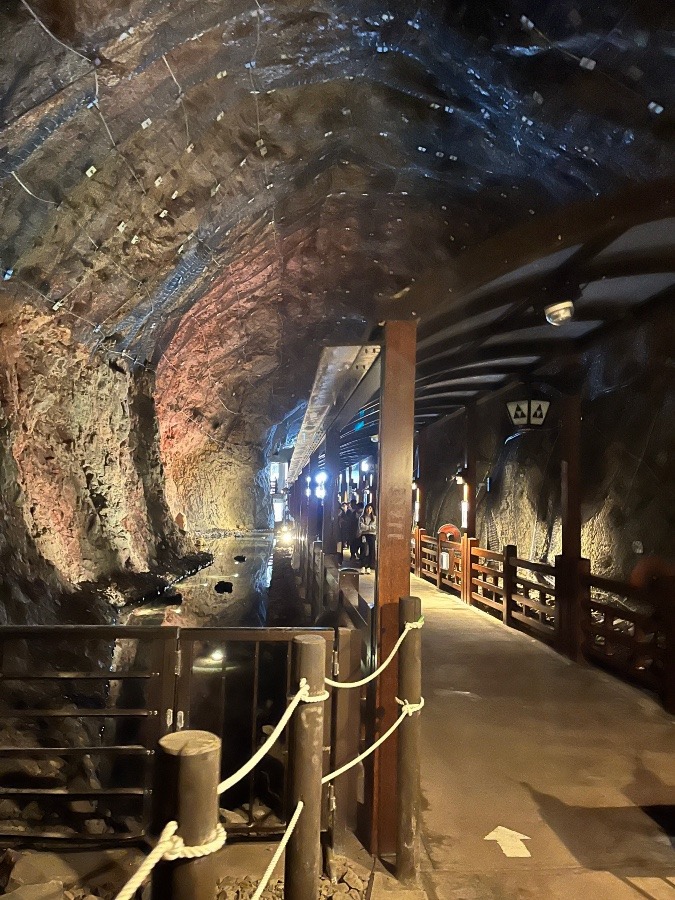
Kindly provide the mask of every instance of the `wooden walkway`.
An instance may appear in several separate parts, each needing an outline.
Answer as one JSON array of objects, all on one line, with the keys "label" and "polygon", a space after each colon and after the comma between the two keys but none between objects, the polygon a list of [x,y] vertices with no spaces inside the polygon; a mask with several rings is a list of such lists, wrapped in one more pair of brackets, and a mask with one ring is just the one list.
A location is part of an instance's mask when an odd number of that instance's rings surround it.
[{"label": "wooden walkway", "polygon": [[[577,900],[675,900],[675,722],[651,696],[593,667],[572,663],[537,640],[517,632],[412,576],[411,593],[421,596],[425,618],[423,634],[424,693],[422,783],[423,884],[431,900]],[[361,577],[361,593],[366,597],[372,593],[373,576]],[[499,841],[484,839],[498,828]]]},{"label": "wooden walkway", "polygon": [[[595,900],[675,900],[675,722],[652,697],[593,667],[575,664],[536,640],[506,627],[412,576],[411,592],[421,596],[425,618],[423,668],[426,705],[423,715],[423,802],[424,884],[431,899],[456,900],[591,898]],[[530,838],[525,841],[499,831],[503,844],[484,838],[500,827]],[[510,855],[528,851],[530,856]]]}]

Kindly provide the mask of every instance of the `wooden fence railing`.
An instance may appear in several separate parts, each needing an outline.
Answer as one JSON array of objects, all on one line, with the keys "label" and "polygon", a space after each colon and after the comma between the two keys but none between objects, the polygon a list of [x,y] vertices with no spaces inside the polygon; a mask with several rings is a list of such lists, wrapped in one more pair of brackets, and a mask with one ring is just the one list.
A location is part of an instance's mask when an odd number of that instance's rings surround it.
[{"label": "wooden fence railing", "polygon": [[[582,655],[626,678],[659,691],[667,709],[675,712],[675,587],[671,585],[637,589],[626,583],[591,575],[588,561],[581,561],[578,583],[574,589],[569,588],[569,566],[560,555],[553,565],[519,558],[516,546],[507,546],[500,552],[478,547],[476,540],[463,536],[460,542],[449,541],[445,535],[433,536],[418,528],[413,533],[411,541],[411,571],[465,602],[501,619],[507,625],[526,632],[575,657]],[[574,632],[577,621],[580,633]]]},{"label": "wooden fence railing", "polygon": [[584,579],[582,604],[584,612],[582,619],[584,655],[626,677],[639,682],[653,689],[658,689],[665,664],[666,634],[664,624],[658,620],[656,599],[648,589],[638,588],[616,581],[591,575]]}]

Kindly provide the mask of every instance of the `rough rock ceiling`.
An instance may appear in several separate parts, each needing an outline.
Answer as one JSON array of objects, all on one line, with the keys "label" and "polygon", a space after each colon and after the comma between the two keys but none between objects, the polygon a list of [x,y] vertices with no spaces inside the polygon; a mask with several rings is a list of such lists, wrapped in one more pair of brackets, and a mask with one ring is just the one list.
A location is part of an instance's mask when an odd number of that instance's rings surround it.
[{"label": "rough rock ceiling", "polygon": [[75,339],[119,359],[118,364],[155,367],[165,449],[189,453],[205,442],[258,442],[308,394],[322,342],[351,343],[368,336],[372,324],[396,306],[395,296],[431,268],[448,263],[493,235],[579,200],[613,193],[624,186],[673,174],[673,4],[667,0],[538,0],[444,3],[224,0],[32,0],[33,17],[23,0],[7,0],[0,14],[1,151],[0,258],[5,275],[3,304],[26,303],[72,329]]}]

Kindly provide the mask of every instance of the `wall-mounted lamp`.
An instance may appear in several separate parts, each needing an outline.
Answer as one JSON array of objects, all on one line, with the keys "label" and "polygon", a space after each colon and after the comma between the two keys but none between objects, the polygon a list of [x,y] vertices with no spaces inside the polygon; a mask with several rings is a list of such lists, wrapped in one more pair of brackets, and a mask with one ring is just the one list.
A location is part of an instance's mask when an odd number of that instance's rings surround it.
[{"label": "wall-mounted lamp", "polygon": [[575,309],[574,304],[571,300],[567,300],[546,306],[544,310],[546,320],[552,325],[559,326],[567,322],[573,318]]},{"label": "wall-mounted lamp", "polygon": [[370,466],[369,461],[365,460],[361,462],[361,466],[360,467],[362,472],[366,473],[370,470]]},{"label": "wall-mounted lamp", "polygon": [[315,476],[315,480],[318,485],[325,485],[328,476],[326,472],[320,472]]}]

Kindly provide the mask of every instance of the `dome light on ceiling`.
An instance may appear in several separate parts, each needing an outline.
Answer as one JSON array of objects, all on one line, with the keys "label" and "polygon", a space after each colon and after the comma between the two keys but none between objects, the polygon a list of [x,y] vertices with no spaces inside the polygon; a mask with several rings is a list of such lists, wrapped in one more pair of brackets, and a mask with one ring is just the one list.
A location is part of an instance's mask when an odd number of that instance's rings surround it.
[{"label": "dome light on ceiling", "polygon": [[574,314],[574,303],[569,300],[549,305],[544,309],[546,320],[552,325],[559,326],[571,320]]}]

